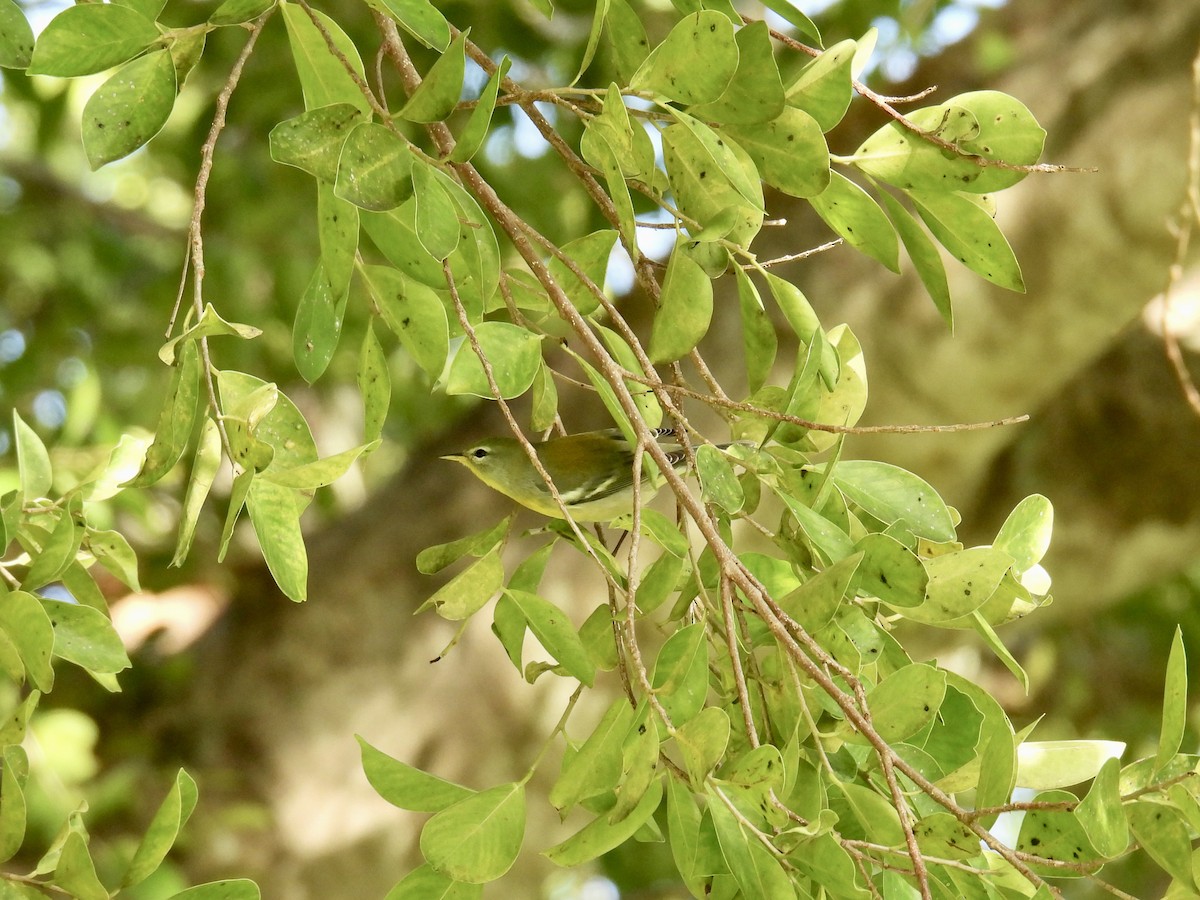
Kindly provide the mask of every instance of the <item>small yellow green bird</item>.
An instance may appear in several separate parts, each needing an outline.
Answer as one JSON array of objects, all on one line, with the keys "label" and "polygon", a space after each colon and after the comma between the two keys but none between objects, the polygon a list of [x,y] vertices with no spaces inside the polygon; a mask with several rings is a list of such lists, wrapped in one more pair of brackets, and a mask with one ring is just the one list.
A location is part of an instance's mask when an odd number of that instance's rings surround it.
[{"label": "small yellow green bird", "polygon": [[[586,522],[606,522],[633,509],[633,447],[617,428],[571,434],[532,444],[543,467],[550,476],[573,520]],[[484,483],[526,507],[549,517],[564,518],[561,510],[521,444],[514,437],[492,437],[464,451],[442,457],[462,464]],[[675,470],[686,464],[685,452],[677,443],[665,442],[661,444]],[[643,468],[643,499],[648,500],[657,489],[657,485],[649,484],[649,469]],[[657,429],[656,435],[662,437],[675,435],[671,429]]]}]

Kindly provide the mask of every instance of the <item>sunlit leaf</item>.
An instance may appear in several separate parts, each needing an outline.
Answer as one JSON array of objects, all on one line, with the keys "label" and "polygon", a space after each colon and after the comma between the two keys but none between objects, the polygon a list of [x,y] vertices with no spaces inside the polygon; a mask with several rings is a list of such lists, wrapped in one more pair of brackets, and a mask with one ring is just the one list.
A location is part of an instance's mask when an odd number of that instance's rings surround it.
[{"label": "sunlit leaf", "polygon": [[421,832],[420,847],[424,856],[433,867],[454,880],[469,883],[482,883],[495,880],[506,873],[515,861],[523,840],[525,827],[525,793],[523,784],[513,783],[498,786],[463,799],[436,814],[426,823]]},{"label": "sunlit leaf", "polygon": [[177,773],[173,786],[160,806],[132,858],[122,881],[122,887],[128,887],[142,882],[157,869],[175,842],[195,807],[198,793],[195,781],[181,768]]},{"label": "sunlit leaf", "polygon": [[378,750],[360,736],[356,736],[361,752],[363,770],[373,789],[386,801],[400,808],[416,812],[438,812],[476,793],[467,788],[415,768]]},{"label": "sunlit leaf", "polygon": [[310,12],[293,3],[284,2],[281,7],[297,72],[302,88],[306,109],[310,110],[346,102],[366,113],[370,113],[370,105],[365,95],[348,73],[341,60],[331,53],[323,34],[313,22],[313,17],[331,38],[334,45],[349,62],[352,68],[365,83],[364,70],[357,48],[337,23],[324,13],[314,10]]},{"label": "sunlit leaf", "polygon": [[131,8],[115,4],[85,4],[65,8],[49,22],[39,36],[33,51],[27,73],[69,77],[94,74],[128,61],[158,40],[160,34],[153,21]]},{"label": "sunlit leaf", "polygon": [[1018,292],[1024,292],[1024,284],[1019,265],[1008,242],[990,214],[966,196],[960,194],[923,191],[911,191],[910,195],[921,217],[936,239],[957,259],[980,276],[997,285]]},{"label": "sunlit leaf", "polygon": [[431,123],[443,120],[451,113],[461,97],[465,66],[465,43],[470,30],[461,33],[439,57],[398,115],[411,122]]},{"label": "sunlit leaf", "polygon": [[[526,329],[506,322],[488,321],[476,327],[475,334],[481,353],[487,361],[501,397],[507,400],[520,396],[530,388],[541,364],[541,346],[539,337]],[[445,388],[448,394],[469,394],[487,399],[493,398],[492,389],[480,359],[469,342],[463,341],[450,366]]]},{"label": "sunlit leaf", "polygon": [[652,51],[632,78],[630,85],[634,90],[647,90],[686,104],[703,103],[718,99],[725,90],[737,69],[739,55],[733,26],[729,19],[717,12],[705,10],[687,16],[677,23],[664,41]]}]

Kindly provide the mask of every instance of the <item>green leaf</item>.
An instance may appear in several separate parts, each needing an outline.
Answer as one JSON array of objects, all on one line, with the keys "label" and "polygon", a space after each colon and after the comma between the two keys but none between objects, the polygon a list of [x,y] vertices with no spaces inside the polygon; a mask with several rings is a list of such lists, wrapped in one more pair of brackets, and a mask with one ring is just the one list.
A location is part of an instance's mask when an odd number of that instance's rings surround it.
[{"label": "green leaf", "polygon": [[605,31],[611,47],[613,64],[622,83],[628,83],[644,62],[650,50],[649,43],[641,18],[625,0],[609,0],[609,6],[605,21]]},{"label": "green leaf", "polygon": [[746,272],[739,266],[734,269],[737,282],[748,386],[753,394],[762,387],[770,373],[776,357],[777,341],[774,326],[769,319],[758,291]]},{"label": "green leaf", "polygon": [[650,819],[661,803],[663,792],[662,776],[653,779],[633,810],[619,821],[611,822],[607,814],[602,814],[567,839],[543,852],[545,856],[557,865],[565,867],[574,866],[597,858],[608,851],[625,843]]},{"label": "green leaf", "polygon": [[363,402],[363,420],[364,438],[368,443],[380,440],[390,407],[391,385],[387,359],[374,331],[373,318],[368,321],[363,341],[357,373],[357,382]]},{"label": "green leaf", "polygon": [[955,539],[954,524],[949,510],[933,488],[916,475],[893,465],[869,460],[848,460],[839,463],[833,470],[833,481],[846,497],[876,518],[887,524],[901,522],[916,535],[938,543]]},{"label": "green leaf", "polygon": [[364,111],[351,103],[339,103],[313,109],[277,124],[270,132],[269,139],[271,157],[276,162],[298,168],[327,183],[333,183],[336,179],[342,149],[351,130],[363,121]]},{"label": "green leaf", "polygon": [[374,451],[379,445],[379,441],[375,440],[312,462],[289,468],[271,466],[262,473],[261,480],[297,490],[308,491],[331,484],[340,478],[359,457]]},{"label": "green leaf", "polygon": [[818,551],[818,556],[829,562],[836,562],[854,553],[854,547],[848,535],[837,525],[808,506],[796,497],[793,489],[785,487],[780,491],[776,491],[796,520],[797,524],[804,533],[814,550]]},{"label": "green leaf", "polygon": [[[681,533],[676,523],[671,519],[654,509],[643,509],[641,513],[641,533],[649,537],[669,553],[681,558],[686,557],[690,549],[686,536]],[[624,514],[614,521],[621,527],[630,527],[632,523],[632,513]]]},{"label": "green leaf", "polygon": [[821,193],[809,198],[814,209],[827,225],[851,245],[875,259],[894,272],[899,272],[897,235],[894,227],[880,208],[864,190],[837,172],[831,170],[829,186]]},{"label": "green leaf", "polygon": [[233,535],[234,527],[244,505],[246,496],[254,478],[255,473],[254,469],[246,469],[235,475],[230,491],[229,502],[220,540],[217,557],[219,562],[223,561]]},{"label": "green leaf", "polygon": [[78,831],[71,831],[66,837],[57,865],[54,870],[53,884],[75,900],[108,900],[110,895],[99,880],[84,837]]},{"label": "green leaf", "polygon": [[203,424],[180,518],[179,533],[174,556],[170,565],[179,566],[185,560],[190,550],[201,510],[221,463],[222,451],[219,429],[215,421],[206,417]]},{"label": "green leaf", "polygon": [[363,266],[360,270],[370,293],[384,320],[409,353],[431,378],[442,374],[449,351],[449,328],[444,305],[431,288],[406,276],[399,270],[381,266]]},{"label": "green leaf", "polygon": [[636,601],[639,611],[644,614],[649,614],[659,607],[677,587],[685,566],[685,559],[664,552],[643,574],[637,590]]},{"label": "green leaf", "polygon": [[678,246],[669,260],[660,299],[660,306],[655,316],[647,352],[652,362],[659,363],[672,361],[681,358],[692,350],[707,331],[712,318],[713,304],[712,283],[701,267],[679,250]]},{"label": "green leaf", "polygon": [[195,807],[198,794],[195,781],[181,768],[167,796],[161,804],[129,864],[122,882],[122,889],[142,882],[158,868],[175,842]]},{"label": "green leaf", "polygon": [[635,90],[647,90],[686,104],[704,103],[716,100],[723,94],[737,70],[739,54],[732,23],[721,13],[705,10],[688,15],[675,25],[664,41],[652,51],[632,78],[630,87]]},{"label": "green leaf", "polygon": [[891,744],[906,740],[927,726],[938,713],[946,691],[946,680],[944,672],[930,665],[914,664],[900,669],[883,679],[867,696],[873,723],[882,738]]},{"label": "green leaf", "polygon": [[816,632],[832,620],[848,591],[863,558],[862,554],[854,553],[827,567],[779,599],[780,606],[796,621],[810,633]]},{"label": "green leaf", "polygon": [[651,681],[655,693],[676,727],[681,726],[696,716],[704,706],[708,691],[708,646],[704,623],[698,623],[681,628],[669,637],[659,652]]},{"label": "green leaf", "polygon": [[449,27],[442,13],[428,0],[379,0],[370,4],[376,8],[384,10],[394,18],[398,24],[427,47],[439,51],[445,50],[451,39]]},{"label": "green leaf", "polygon": [[849,106],[853,93],[851,68],[857,49],[856,41],[847,39],[831,47],[803,67],[785,88],[788,104],[806,112],[818,122],[823,132],[829,132],[840,122]]},{"label": "green leaf", "polygon": [[856,546],[863,554],[863,559],[858,569],[856,588],[866,594],[877,597],[895,608],[911,608],[919,605],[924,601],[928,582],[928,574],[920,558],[897,540],[885,534],[871,533],[863,537]]},{"label": "green leaf", "polygon": [[[625,338],[609,328],[597,324],[592,327],[598,333],[609,352],[621,367],[633,373],[645,375],[642,365]],[[653,393],[645,385],[630,379],[624,379],[643,420],[649,428],[657,428],[661,426],[663,418],[662,409]]]},{"label": "green leaf", "polygon": [[268,10],[275,6],[276,0],[226,0],[209,16],[208,23],[217,26],[225,26],[242,24],[256,19]]},{"label": "green leaf", "polygon": [[177,348],[202,337],[209,337],[222,335],[239,337],[246,340],[253,339],[262,333],[258,328],[240,323],[228,322],[219,315],[211,304],[206,304],[204,311],[194,325],[188,328],[180,335],[164,344],[159,350],[158,356],[165,365],[174,365],[177,357]]},{"label": "green leaf", "polygon": [[505,592],[517,605],[532,631],[545,650],[551,654],[567,673],[589,687],[594,683],[595,667],[568,617],[556,606],[538,595],[523,591],[510,589]]},{"label": "green leaf", "polygon": [[675,731],[674,740],[679,749],[692,786],[697,789],[702,789],[706,777],[713,771],[724,755],[729,742],[731,727],[728,715],[722,708],[709,706],[703,709],[692,719]]},{"label": "green leaf", "polygon": [[[9,711],[0,721],[0,747],[6,748],[12,745],[20,744],[24,739],[29,718],[38,705],[41,695],[39,691],[31,690],[15,709]],[[15,680],[21,679],[19,674]]]},{"label": "green leaf", "polygon": [[1024,284],[1019,265],[1008,242],[989,213],[963,194],[910,191],[910,195],[921,217],[936,239],[957,259],[986,280],[1012,291],[1024,292]]},{"label": "green leaf", "polygon": [[119,5],[133,9],[152,21],[157,19],[165,7],[166,0],[111,0]]},{"label": "green leaf", "polygon": [[171,378],[155,432],[154,441],[146,452],[145,459],[137,476],[126,483],[126,487],[147,487],[161,480],[176,464],[186,449],[194,430],[200,407],[201,367],[198,346],[195,341],[187,341],[182,346],[171,372]]},{"label": "green leaf", "polygon": [[[691,133],[701,153],[697,155],[696,162],[701,168],[699,176],[703,179],[711,176],[711,170],[714,165],[745,202],[759,210],[763,209],[764,203],[760,174],[752,158],[745,149],[728,137],[728,128],[720,135],[701,121],[683,112],[672,110],[673,117]],[[708,235],[692,235],[698,239],[708,239]],[[736,220],[729,218],[730,225]]]},{"label": "green leaf", "polygon": [[506,54],[501,60],[485,86],[477,102],[450,155],[450,161],[457,163],[465,163],[470,161],[482,146],[489,130],[500,86],[511,66],[511,61]]},{"label": "green leaf", "polygon": [[953,312],[950,290],[941,256],[935,244],[906,209],[886,191],[880,191],[878,195],[901,239],[918,275],[946,324],[953,330]]},{"label": "green leaf", "polygon": [[1114,858],[1124,853],[1130,843],[1129,831],[1120,793],[1120,767],[1118,759],[1109,757],[1097,774],[1087,794],[1077,807],[1075,813],[1091,842],[1103,857]]},{"label": "green leaf", "polygon": [[371,122],[362,122],[354,127],[346,138],[339,157],[335,187],[335,195],[361,208],[372,211],[384,211],[393,209],[413,194],[412,179],[413,155],[407,142],[386,126]]},{"label": "green leaf", "polygon": [[[679,209],[687,219],[697,223],[702,230],[719,222],[723,226],[720,230],[728,240],[740,246],[747,246],[762,227],[763,218],[761,192],[755,203],[748,202],[723,173],[716,169],[716,163],[712,155],[693,130],[677,122],[662,131],[663,156],[669,184]],[[725,147],[737,160],[737,166],[744,172],[755,171],[754,163],[741,147],[729,142]]]},{"label": "green leaf", "polygon": [[228,879],[194,886],[171,896],[168,900],[259,900],[260,896],[259,888],[254,882],[247,879]]},{"label": "green leaf", "polygon": [[498,598],[493,611],[492,631],[500,641],[510,661],[518,672],[523,671],[522,663],[524,640],[527,629],[527,621],[517,605],[505,593]]},{"label": "green leaf", "polygon": [[994,192],[1011,186],[1023,179],[1027,173],[1018,169],[978,165],[978,159],[1000,160],[1014,166],[1028,166],[1037,162],[1043,149],[1046,134],[1026,107],[1016,99],[998,91],[980,91],[959,95],[939,105],[906,113],[908,120],[932,135],[957,146],[965,155],[956,155],[922,138],[896,122],[891,122],[879,129],[854,152],[854,163],[858,168],[874,177],[907,190],[938,191],[967,191],[980,194]]},{"label": "green leaf", "polygon": [[744,897],[767,898],[774,900],[785,900],[796,896],[791,882],[783,870],[778,859],[755,838],[747,834],[738,820],[722,799],[710,789],[708,808],[723,855]]},{"label": "green leaf", "polygon": [[1162,722],[1158,747],[1155,757],[1155,770],[1161,770],[1169,760],[1173,758],[1181,746],[1187,721],[1188,694],[1187,687],[1187,661],[1181,628],[1177,626],[1172,642],[1167,667],[1163,704]]},{"label": "green leaf", "polygon": [[549,800],[554,807],[564,812],[581,801],[615,790],[622,773],[622,756],[625,739],[637,718],[637,713],[625,698],[621,697],[611,702],[600,722],[577,750],[564,756],[559,776],[549,794]]},{"label": "green leaf", "polygon": [[[619,233],[612,230],[600,230],[573,240],[562,246],[561,251],[573,260],[577,266],[599,290],[603,290],[608,262]],[[556,256],[552,256],[547,263],[549,272],[579,312],[584,315],[589,315],[597,310],[600,302],[590,288]]]},{"label": "green leaf", "polygon": [[381,798],[400,808],[416,812],[431,813],[438,812],[462,800],[475,795],[470,789],[415,768],[378,750],[360,736],[355,735],[361,749],[362,766],[368,781]]},{"label": "green leaf", "polygon": [[[78,511],[78,500],[72,504],[76,509],[64,509],[59,511],[52,530],[44,540],[39,540],[41,547],[39,552],[34,552],[28,544],[32,561],[29,569],[22,581],[22,586],[27,590],[31,591],[58,579],[62,573],[74,561],[81,544],[84,530],[76,523],[74,513]],[[40,532],[36,537],[41,538]]]},{"label": "green leaf", "polygon": [[785,97],[778,67],[775,61],[768,25],[762,21],[757,21],[739,29],[735,36],[738,53],[737,68],[723,93],[714,101],[693,107],[689,112],[702,119],[728,125],[745,125],[766,122],[778,117],[784,111]]},{"label": "green leaf", "polygon": [[578,72],[571,82],[571,86],[575,85],[590,65],[594,57],[608,12],[610,0],[597,0],[593,14],[591,26]]},{"label": "green leaf", "polygon": [[52,689],[54,680],[51,658],[54,642],[54,627],[37,597],[24,591],[13,591],[0,598],[0,625],[18,650],[29,679],[38,690],[44,693]]},{"label": "green leaf", "polygon": [[131,8],[114,4],[85,4],[68,7],[52,19],[38,37],[27,72],[62,77],[73,77],[98,73],[130,60],[159,40],[161,36],[154,22]]},{"label": "green leaf", "polygon": [[1122,742],[1095,740],[1072,740],[1068,741],[1024,742],[1018,748],[1018,767],[1016,782],[1017,786],[1038,789],[1054,789],[1071,786],[1094,778],[1108,760],[1119,757],[1126,747]]},{"label": "green leaf", "polygon": [[412,174],[415,204],[415,225],[418,238],[432,257],[443,261],[458,247],[460,227],[455,206],[435,175],[432,166],[419,160],[413,165]]},{"label": "green leaf", "polygon": [[[333,298],[341,298],[339,306],[344,307],[359,241],[359,216],[357,207],[336,196],[331,184],[318,182],[318,232],[321,251],[321,259]],[[340,311],[332,330],[334,345],[341,328],[342,317]]]},{"label": "green leaf", "polygon": [[34,430],[27,425],[15,408],[13,414],[13,427],[21,492],[28,499],[43,497],[49,493],[52,485],[52,470],[49,455],[45,446]]},{"label": "green leaf", "polygon": [[490,552],[451,580],[420,606],[417,612],[432,607],[442,618],[453,621],[466,619],[477,611],[503,587],[503,567],[497,552]]},{"label": "green leaf", "polygon": [[[470,321],[478,323],[498,287],[500,275],[500,260],[498,243],[493,226],[478,204],[462,186],[436,168],[434,174],[457,207],[460,226],[459,246],[449,259],[455,285]],[[440,274],[441,285],[445,287],[445,277]]]},{"label": "green leaf", "polygon": [[[475,335],[481,352],[488,361],[500,395],[504,399],[512,399],[525,393],[531,386],[542,362],[540,337],[528,330],[506,322],[488,320],[475,327]],[[445,386],[447,395],[468,394],[487,399],[493,399],[492,390],[478,356],[469,342],[463,341],[451,363]]]},{"label": "green leaf", "polygon": [[769,121],[745,125],[730,125],[723,129],[735,138],[757,164],[763,180],[784,193],[797,197],[807,198],[818,195],[827,189],[831,178],[828,149],[821,128],[809,114],[789,106],[777,117]]},{"label": "green leaf", "polygon": [[442,874],[426,863],[412,871],[388,892],[384,900],[476,900],[482,896],[482,885],[457,882]]},{"label": "green leaf", "polygon": [[126,156],[146,143],[163,128],[173,108],[177,89],[175,66],[169,51],[159,50],[127,63],[104,83],[89,99],[83,110],[82,121],[83,144],[91,168],[95,170],[108,163]]},{"label": "green leaf", "polygon": [[526,808],[524,786],[520,783],[509,783],[472,795],[437,813],[423,827],[420,839],[420,848],[427,861],[436,869],[456,881],[477,884],[492,881],[504,875],[515,861],[524,838]]},{"label": "green leaf", "polygon": [[331,287],[325,264],[319,262],[297,306],[292,335],[293,360],[300,375],[310,384],[316,381],[328,366],[339,339],[346,295],[344,291],[340,302]]},{"label": "green leaf", "polygon": [[905,618],[928,624],[940,624],[968,614],[982,605],[994,592],[1011,565],[1011,557],[992,548],[978,547],[949,553],[926,560],[924,564],[929,576],[925,602],[918,607],[903,609]]},{"label": "green leaf", "polygon": [[812,38],[819,47],[822,43],[821,34],[813,21],[799,9],[792,0],[765,0],[763,5],[797,28],[800,32]]},{"label": "green leaf", "polygon": [[3,752],[3,769],[0,778],[0,861],[8,862],[20,849],[25,838],[27,807],[24,788],[28,773],[28,759],[24,750],[19,746],[5,746]]},{"label": "green leaf", "polygon": [[[368,114],[371,110],[368,100],[337,57],[331,53],[324,36],[304,9],[292,3],[284,2],[280,4],[307,110],[343,103],[348,103]],[[324,13],[315,10],[311,13],[365,84],[364,69],[356,46],[336,22]]]},{"label": "green leaf", "polygon": [[1127,812],[1129,824],[1135,838],[1153,860],[1174,878],[1194,892],[1197,888],[1192,860],[1192,848],[1188,826],[1181,813],[1172,806],[1150,800],[1137,800]]},{"label": "green leaf", "polygon": [[429,123],[441,121],[450,115],[461,97],[465,70],[465,45],[470,29],[458,35],[447,49],[441,54],[407,102],[397,114],[410,122]]},{"label": "green leaf", "polygon": [[732,465],[723,452],[712,445],[706,444],[699,447],[696,452],[697,472],[705,499],[716,504],[731,514],[740,511],[745,501],[744,492]]},{"label": "green leaf", "polygon": [[1053,523],[1053,508],[1051,502],[1042,495],[1035,494],[1025,498],[1014,508],[1001,527],[993,544],[995,548],[1004,551],[1014,559],[1014,571],[1023,572],[1040,562],[1049,547]]},{"label": "green leaf", "polygon": [[669,777],[667,781],[667,821],[670,847],[675,864],[686,886],[696,896],[701,896],[706,887],[700,880],[710,872],[700,870],[705,868],[702,857],[701,832],[702,816],[693,794],[688,787],[675,778]]},{"label": "green leaf", "polygon": [[246,506],[265,560],[276,583],[285,596],[296,602],[303,602],[307,597],[308,560],[299,521],[302,508],[296,499],[295,492],[287,488],[256,478],[251,485],[246,497]]},{"label": "green leaf", "polygon": [[41,603],[54,630],[53,653],[58,656],[96,673],[117,673],[131,666],[121,639],[108,617],[93,608],[76,603],[42,598]]},{"label": "green leaf", "polygon": [[177,90],[182,88],[188,76],[201,59],[206,43],[206,34],[202,32],[184,32],[173,34],[168,47],[175,73]]},{"label": "green leaf", "polygon": [[[471,535],[446,543],[431,546],[421,551],[416,557],[416,566],[421,573],[428,575],[433,574],[465,556],[483,557],[497,547],[506,536],[514,517],[510,515],[493,526]],[[510,581],[510,586],[521,588],[521,586]],[[527,588],[533,590],[537,585],[531,585]],[[514,574],[513,582],[517,580],[517,574]]]},{"label": "green leaf", "polygon": [[0,0],[0,68],[24,69],[30,64],[34,48],[34,38],[32,30],[21,9],[13,0]]}]

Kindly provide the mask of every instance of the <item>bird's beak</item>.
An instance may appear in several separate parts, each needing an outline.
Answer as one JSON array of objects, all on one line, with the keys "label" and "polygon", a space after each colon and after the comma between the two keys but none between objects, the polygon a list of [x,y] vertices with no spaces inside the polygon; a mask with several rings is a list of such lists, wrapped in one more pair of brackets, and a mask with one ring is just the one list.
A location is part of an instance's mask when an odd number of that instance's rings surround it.
[{"label": "bird's beak", "polygon": [[466,458],[462,452],[439,456],[440,459],[460,462],[464,462]]}]

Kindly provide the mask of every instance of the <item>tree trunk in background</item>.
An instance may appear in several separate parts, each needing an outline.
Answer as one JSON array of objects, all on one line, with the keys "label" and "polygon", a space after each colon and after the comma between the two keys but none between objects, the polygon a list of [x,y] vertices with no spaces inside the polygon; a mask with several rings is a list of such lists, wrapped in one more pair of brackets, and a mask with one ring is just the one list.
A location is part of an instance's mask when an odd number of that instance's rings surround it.
[{"label": "tree trunk in background", "polygon": [[[1075,3],[1068,9],[1022,0],[997,11],[989,26],[1011,39],[1015,59],[1001,78],[975,72],[969,47],[957,48],[919,73],[916,82],[941,84],[941,97],[987,85],[1023,98],[1051,134],[1047,160],[1102,169],[1099,175],[1034,176],[1002,198],[1000,218],[1023,266],[1029,294],[1012,296],[968,276],[955,279],[957,334],[949,336],[913,277],[895,279],[840,250],[781,274],[794,278],[818,304],[826,326],[847,320],[862,341],[870,372],[871,412],[877,421],[949,423],[1032,412],[1033,424],[973,434],[852,438],[847,451],[894,462],[926,477],[963,511],[969,539],[986,541],[1019,496],[1036,490],[1051,496],[1058,512],[1051,568],[1060,610],[1103,601],[1191,562],[1200,543],[1200,479],[1195,466],[1198,430],[1162,367],[1161,351],[1137,324],[1140,310],[1163,285],[1174,245],[1165,226],[1182,196],[1191,61],[1200,27],[1200,9],[1174,0],[1117,7],[1107,0]],[[381,896],[411,862],[421,818],[398,813],[373,794],[361,773],[353,732],[406,761],[479,789],[522,776],[563,708],[563,686],[547,676],[531,691],[504,657],[481,615],[443,663],[429,664],[455,634],[448,622],[414,611],[441,581],[417,574],[412,560],[421,548],[496,522],[509,506],[456,469],[432,459],[415,463],[351,519],[311,537],[311,600],[300,607],[282,601],[261,571],[245,575],[226,619],[207,641],[188,721],[204,723],[207,762],[234,768],[267,804],[275,820],[239,847],[211,850],[211,864],[228,873],[231,859],[261,871],[266,897]],[[552,591],[580,621],[602,598],[598,579],[563,552]],[[791,250],[821,241],[806,212],[785,237]],[[525,892],[506,882],[505,896],[536,896],[536,882],[550,867],[525,864]],[[532,850],[543,849],[546,819],[528,824]],[[543,783],[557,768],[552,758],[543,764]]]},{"label": "tree trunk in background", "polygon": [[1029,412],[1031,424],[955,435],[875,435],[850,438],[846,450],[853,455],[887,460],[928,478],[963,514],[964,538],[987,543],[1017,500],[1032,492],[1044,493],[1056,504],[1055,539],[1045,564],[1055,578],[1056,614],[1071,613],[1079,604],[1111,601],[1194,562],[1200,549],[1200,429],[1166,367],[1161,342],[1150,337],[1140,320],[1145,304],[1163,289],[1176,244],[1170,227],[1184,194],[1192,61],[1200,34],[1200,7],[1167,1],[1145,4],[1078,3],[1054,8],[1029,0],[1008,5],[984,23],[1009,37],[1014,55],[1010,69],[998,79],[976,71],[974,43],[954,48],[919,71],[911,86],[940,85],[934,101],[983,84],[1023,99],[1049,133],[1046,161],[1100,169],[1097,174],[1032,176],[999,198],[999,220],[1022,265],[1027,294],[1003,292],[948,261],[956,312],[955,334],[949,334],[912,273],[899,281],[886,272],[839,264],[834,253],[791,274],[815,301],[826,325],[847,320],[864,345],[871,393],[867,422],[936,423],[971,422]]}]

